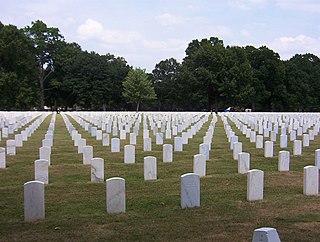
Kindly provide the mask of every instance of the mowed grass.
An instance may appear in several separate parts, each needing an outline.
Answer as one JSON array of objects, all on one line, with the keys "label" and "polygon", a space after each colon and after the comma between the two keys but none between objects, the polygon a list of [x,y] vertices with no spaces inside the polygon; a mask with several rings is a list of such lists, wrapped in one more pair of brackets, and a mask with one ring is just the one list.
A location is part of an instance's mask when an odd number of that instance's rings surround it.
[{"label": "mowed grass", "polygon": [[[314,165],[314,151],[319,147],[319,136],[310,142],[310,147],[304,147],[302,156],[297,157],[291,156],[290,172],[277,172],[278,165],[279,137],[274,149],[275,158],[263,158],[263,150],[259,150],[233,126],[233,130],[239,135],[239,139],[243,144],[243,151],[251,153],[251,169],[263,169],[265,175],[264,200],[256,202],[247,202],[246,197],[247,175],[237,174],[237,161],[233,160],[232,152],[229,147],[221,119],[217,122],[210,155],[210,159],[207,163],[207,176],[201,179],[201,208],[180,209],[180,176],[193,170],[193,155],[197,154],[212,117],[185,147],[183,152],[174,152],[174,161],[170,163],[162,163],[162,146],[155,145],[155,138],[151,132],[153,152],[143,152],[142,131],[141,125],[136,147],[136,164],[123,164],[123,146],[129,142],[129,134],[126,141],[121,141],[121,153],[110,153],[110,147],[103,147],[101,141],[96,141],[69,116],[70,120],[86,140],[88,145],[94,146],[94,157],[102,157],[105,161],[105,179],[117,176],[126,179],[126,213],[109,215],[106,211],[106,200],[105,183],[90,183],[90,165],[82,165],[82,155],[77,152],[63,122],[61,115],[57,115],[49,174],[49,184],[45,186],[45,205],[46,219],[32,223],[25,223],[23,213],[23,183],[34,179],[34,160],[38,159],[38,150],[46,132],[52,115],[50,115],[28,141],[21,148],[17,148],[17,156],[7,156],[7,169],[0,169],[0,241],[251,241],[254,228],[267,226],[277,228],[282,241],[319,241],[320,233],[320,196],[303,196],[303,166]],[[143,158],[149,154],[158,158],[158,180],[146,182],[143,178]],[[289,142],[288,150],[292,153],[292,142]],[[5,140],[1,140],[0,146],[5,147]],[[173,144],[173,140],[164,141]]]}]

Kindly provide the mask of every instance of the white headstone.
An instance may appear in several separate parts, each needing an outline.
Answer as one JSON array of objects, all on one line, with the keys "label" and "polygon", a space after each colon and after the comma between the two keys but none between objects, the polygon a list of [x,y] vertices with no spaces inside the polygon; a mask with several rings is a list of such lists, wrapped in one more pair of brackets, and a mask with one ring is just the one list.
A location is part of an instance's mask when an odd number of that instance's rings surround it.
[{"label": "white headstone", "polygon": [[263,136],[261,135],[257,135],[256,138],[256,148],[258,148],[262,149],[263,147]]},{"label": "white headstone", "polygon": [[289,171],[290,167],[290,152],[288,151],[281,151],[279,152],[278,161],[278,171]]},{"label": "white headstone", "polygon": [[157,161],[156,157],[150,156],[146,156],[148,157],[144,157],[144,180],[156,180],[157,178]]},{"label": "white headstone", "polygon": [[246,174],[250,169],[250,154],[245,152],[241,152],[240,154],[239,152],[238,163],[238,173],[242,174]]},{"label": "white headstone", "polygon": [[44,189],[44,183],[40,181],[31,181],[24,184],[24,221],[27,222],[32,222],[37,220],[41,220],[45,219],[45,210]]},{"label": "white headstone", "polygon": [[159,145],[163,145],[163,133],[156,133],[156,144]]},{"label": "white headstone", "polygon": [[308,147],[310,143],[309,134],[303,134],[303,147]]},{"label": "white headstone", "polygon": [[252,143],[256,142],[256,132],[255,131],[251,131],[250,134],[250,142]]},{"label": "white headstone", "polygon": [[109,146],[110,144],[110,137],[109,133],[103,133],[102,138],[102,145],[105,146]]},{"label": "white headstone", "polygon": [[252,242],[281,242],[281,241],[278,234],[276,229],[267,227],[264,227],[256,229],[255,228],[252,240]]},{"label": "white headstone", "polygon": [[264,180],[264,172],[260,170],[253,169],[253,170],[248,171],[247,184],[247,200],[250,201],[263,200]]},{"label": "white headstone", "polygon": [[136,145],[137,141],[136,140],[137,134],[135,133],[130,133],[130,144],[132,145]]},{"label": "white headstone", "polygon": [[102,140],[102,130],[97,130],[96,133],[96,140]]},{"label": "white headstone", "polygon": [[111,141],[111,152],[120,152],[120,139],[118,138],[112,138]]},{"label": "white headstone", "polygon": [[206,160],[209,160],[210,158],[210,156],[209,145],[205,143],[203,143],[199,145],[199,154],[201,154],[205,156]]},{"label": "white headstone", "polygon": [[151,137],[150,139],[149,137],[147,138],[142,139],[144,140],[143,145],[143,150],[146,151],[151,151],[152,149]]},{"label": "white headstone", "polygon": [[287,140],[287,135],[280,135],[280,148],[287,148],[287,142],[288,138]]},{"label": "white headstone", "polygon": [[40,181],[44,183],[44,184],[48,184],[49,182],[49,174],[48,170],[49,166],[49,161],[44,159],[39,159],[34,161],[34,176],[36,181]]},{"label": "white headstone", "polygon": [[78,141],[78,154],[84,153],[83,152],[83,147],[86,146],[86,139],[82,138],[79,140]]},{"label": "white headstone", "polygon": [[130,164],[131,163],[135,163],[135,146],[133,145],[125,145],[124,148],[124,163]]},{"label": "white headstone", "polygon": [[[52,140],[48,139],[43,139],[42,142],[42,146],[44,146],[51,147],[52,145]],[[76,140],[75,142],[77,142]]]},{"label": "white headstone", "polygon": [[93,146],[84,146],[83,149],[83,164],[91,164],[91,161],[93,157]]},{"label": "white headstone", "polygon": [[302,141],[300,140],[294,140],[293,143],[293,155],[302,155]]},{"label": "white headstone", "polygon": [[91,182],[104,182],[104,159],[100,158],[92,158],[91,161]]},{"label": "white headstone", "polygon": [[106,180],[106,201],[107,213],[120,213],[125,212],[126,208],[126,204],[125,185],[125,179],[118,177],[114,177]]},{"label": "white headstone", "polygon": [[22,147],[23,145],[23,138],[22,134],[17,134],[15,135],[16,147]]},{"label": "white headstone", "polygon": [[200,207],[200,176],[196,174],[192,173],[188,173],[181,176],[181,207],[184,208]]},{"label": "white headstone", "polygon": [[[317,166],[320,170],[320,149],[316,149],[318,150],[315,150],[315,166]],[[0,154],[1,156],[1,152]]]},{"label": "white headstone", "polygon": [[40,147],[39,150],[39,159],[43,159],[48,161],[49,163],[49,167],[51,164],[51,148],[46,146],[42,146],[44,147]]},{"label": "white headstone", "polygon": [[239,153],[243,152],[242,151],[242,143],[240,142],[236,142],[234,143],[233,152],[233,158],[234,160],[238,160],[238,157]]},{"label": "white headstone", "polygon": [[172,162],[173,160],[173,146],[170,144],[164,144],[163,147],[163,162]]},{"label": "white headstone", "polygon": [[201,177],[207,176],[206,175],[206,159],[205,155],[201,154],[196,154],[198,155],[194,155],[193,166],[193,172]]},{"label": "white headstone", "polygon": [[183,151],[183,145],[182,138],[180,137],[174,137],[174,151]]},{"label": "white headstone", "polygon": [[6,153],[5,148],[1,147],[0,148],[0,168],[6,168]]},{"label": "white headstone", "polygon": [[120,130],[120,140],[126,140],[126,133],[127,135],[126,131],[127,130]]},{"label": "white headstone", "polygon": [[273,157],[273,142],[271,141],[267,141],[265,142],[264,157],[269,158]]},{"label": "white headstone", "polygon": [[304,174],[303,179],[304,183],[303,188],[303,194],[306,195],[318,195],[319,191],[319,168],[316,166],[308,166],[304,167]]},{"label": "white headstone", "polygon": [[7,140],[6,143],[6,149],[7,155],[11,156],[16,155],[16,145],[15,140]]}]

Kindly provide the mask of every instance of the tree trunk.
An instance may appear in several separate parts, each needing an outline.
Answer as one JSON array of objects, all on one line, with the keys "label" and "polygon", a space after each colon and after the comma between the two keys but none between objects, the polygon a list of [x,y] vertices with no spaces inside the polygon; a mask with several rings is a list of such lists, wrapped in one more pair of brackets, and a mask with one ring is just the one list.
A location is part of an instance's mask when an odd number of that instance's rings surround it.
[{"label": "tree trunk", "polygon": [[44,70],[43,65],[40,65],[39,68],[39,100],[40,104],[39,108],[40,110],[44,110],[44,74],[45,74]]},{"label": "tree trunk", "polygon": [[139,110],[140,102],[140,101],[137,102],[136,111],[137,113]]}]

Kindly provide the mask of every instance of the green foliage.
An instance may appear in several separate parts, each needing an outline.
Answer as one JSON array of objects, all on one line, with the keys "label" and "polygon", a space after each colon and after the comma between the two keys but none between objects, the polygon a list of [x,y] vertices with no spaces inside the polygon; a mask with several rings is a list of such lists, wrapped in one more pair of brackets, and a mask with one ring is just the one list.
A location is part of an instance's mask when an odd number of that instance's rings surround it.
[{"label": "green foliage", "polygon": [[179,96],[181,97],[181,93],[179,93],[179,89],[177,88],[178,82],[177,78],[181,64],[177,62],[174,58],[170,58],[160,62],[156,64],[155,68],[152,72],[155,91],[157,94],[158,105],[158,109],[163,110],[175,110],[177,107],[176,101]]},{"label": "green foliage", "polygon": [[[279,54],[265,46],[257,48],[252,46],[241,47],[235,46],[224,46],[223,41],[216,37],[199,40],[192,40],[185,51],[186,55],[181,64],[173,58],[165,59],[156,64],[155,69],[150,73],[140,70],[141,80],[134,85],[123,83],[131,68],[123,57],[116,57],[110,53],[103,55],[92,52],[83,51],[77,43],[66,43],[58,28],[48,26],[43,22],[38,20],[23,29],[19,29],[12,25],[3,25],[0,21],[0,73],[2,90],[0,100],[0,108],[9,110],[18,109],[31,109],[38,105],[36,99],[39,98],[40,110],[46,105],[53,108],[62,107],[69,107],[93,110],[122,110],[131,109],[130,104],[135,104],[138,111],[141,101],[152,100],[144,105],[145,110],[223,110],[227,107],[231,106],[241,110],[245,108],[251,108],[255,111],[320,111],[320,64],[319,57],[312,54],[296,55],[288,61],[281,61]],[[123,90],[126,85],[128,90]]]},{"label": "green foliage", "polygon": [[156,95],[152,83],[148,78],[148,76],[143,69],[136,68],[129,71],[129,72],[123,83],[123,97],[130,103],[136,104],[136,111],[138,111],[141,102],[147,100],[151,100],[156,99]]},{"label": "green foliage", "polygon": [[0,99],[0,109],[13,110],[30,109],[35,106],[36,96],[36,88],[37,68],[34,62],[34,51],[31,40],[25,36],[22,30],[17,29],[17,26],[9,25],[6,26],[2,25],[0,29],[0,88],[1,92]]},{"label": "green foliage", "polygon": [[32,26],[27,26],[24,30],[26,35],[32,40],[35,50],[35,59],[38,66],[39,74],[39,99],[40,107],[41,111],[44,107],[45,101],[45,90],[44,83],[46,78],[54,71],[53,64],[53,56],[55,51],[57,50],[58,44],[56,44],[63,40],[63,36],[59,32],[58,28],[49,27],[48,28],[46,24],[39,20],[32,22]]}]

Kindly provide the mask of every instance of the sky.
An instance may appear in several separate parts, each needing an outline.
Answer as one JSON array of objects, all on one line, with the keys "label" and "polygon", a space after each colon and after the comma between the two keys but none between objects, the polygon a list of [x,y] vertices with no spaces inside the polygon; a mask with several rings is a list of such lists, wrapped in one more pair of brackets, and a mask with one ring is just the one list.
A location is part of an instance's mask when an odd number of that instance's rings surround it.
[{"label": "sky", "polygon": [[67,42],[76,42],[81,46],[82,50],[93,51],[103,55],[108,53],[125,58],[129,65],[138,68],[142,68],[150,72],[154,69],[155,65],[161,61],[172,57],[181,63],[185,55],[185,51],[191,40],[217,37],[223,41],[225,46],[243,46],[252,45],[257,48],[264,45],[278,53],[283,60],[289,59],[296,54],[312,53],[320,57],[320,0],[49,0],[0,0],[0,21],[5,25],[12,24],[20,28],[30,26],[32,21],[41,20],[49,27],[57,27]]}]

